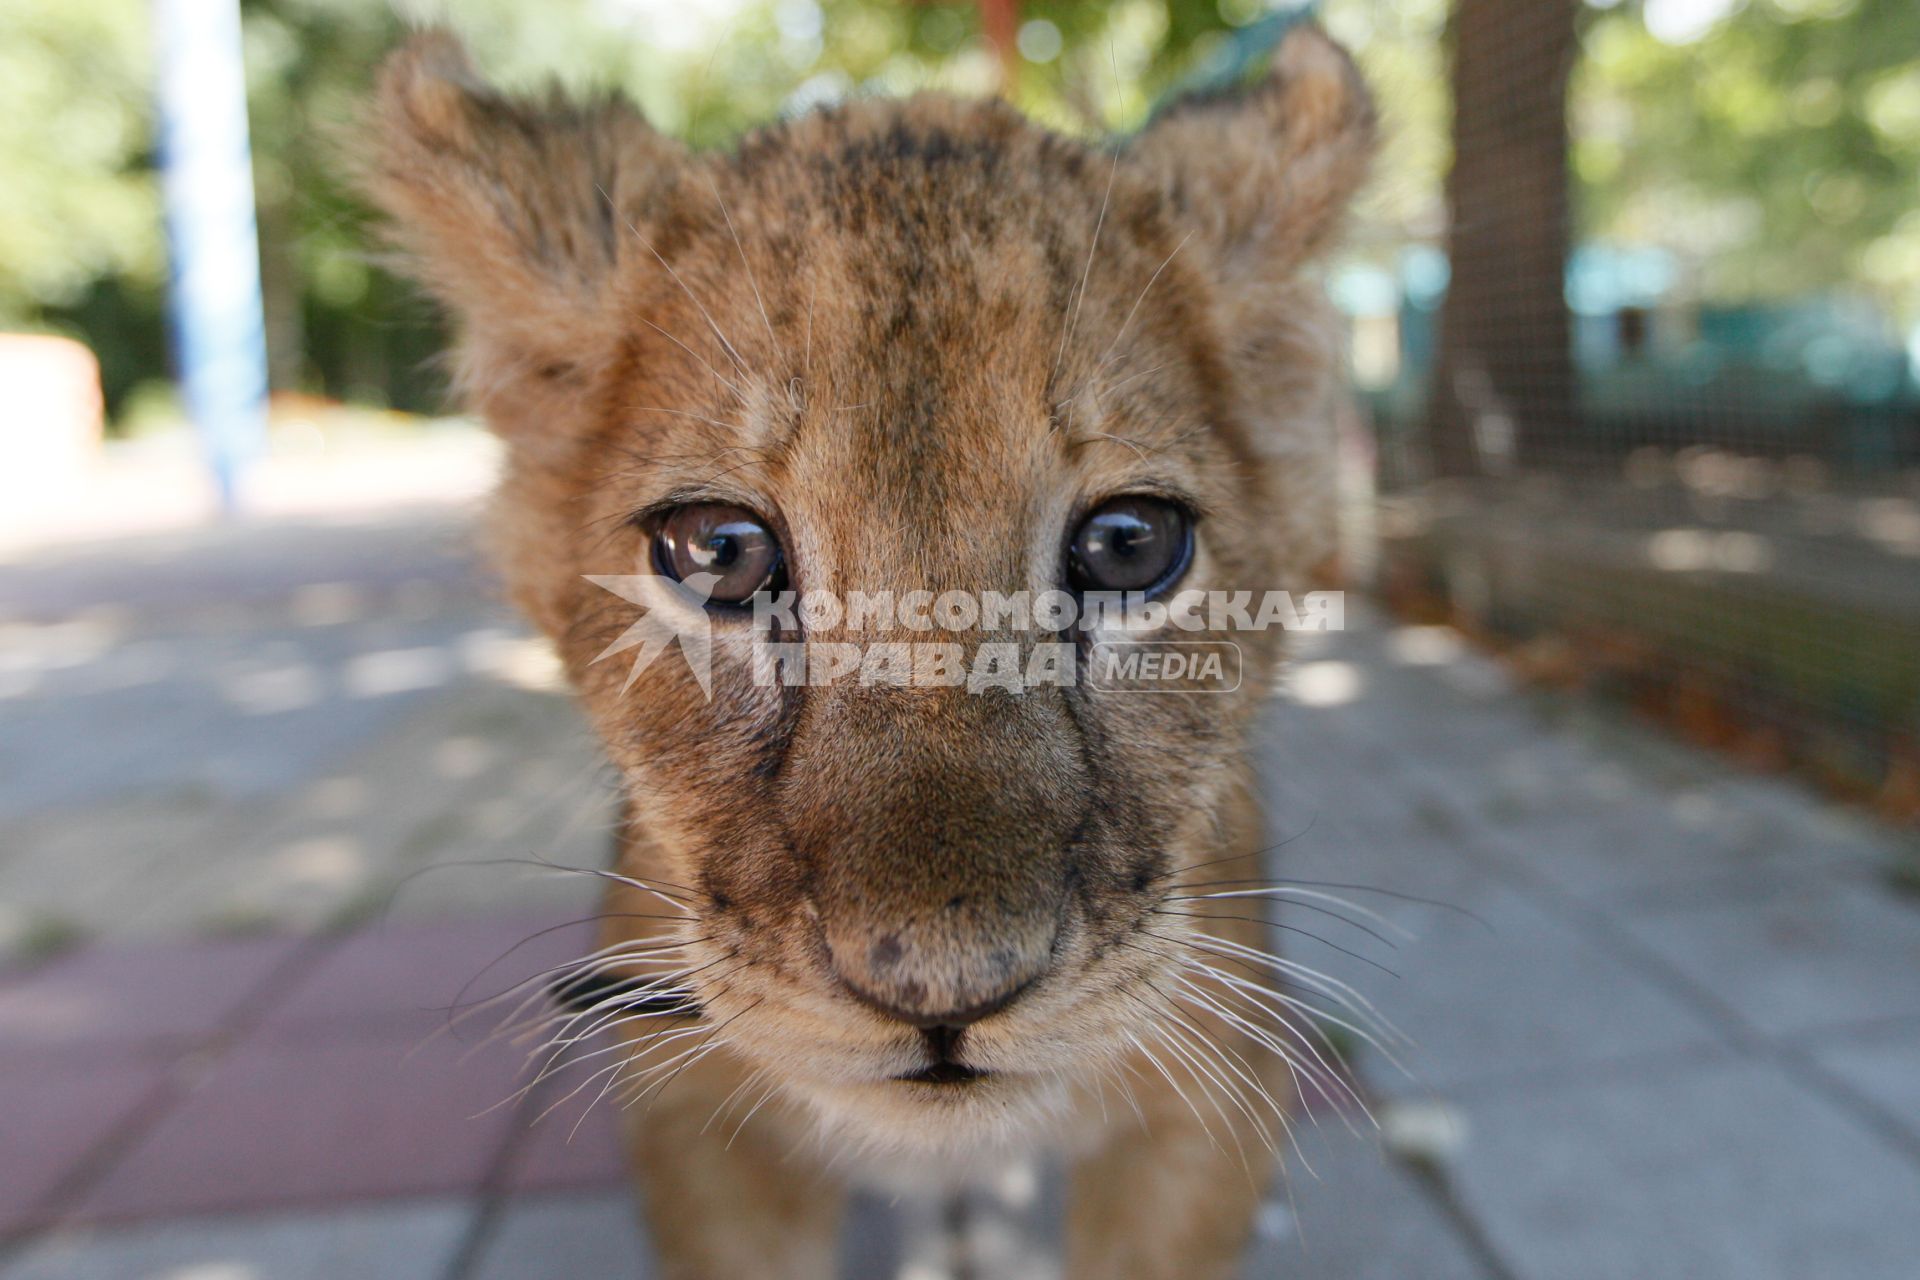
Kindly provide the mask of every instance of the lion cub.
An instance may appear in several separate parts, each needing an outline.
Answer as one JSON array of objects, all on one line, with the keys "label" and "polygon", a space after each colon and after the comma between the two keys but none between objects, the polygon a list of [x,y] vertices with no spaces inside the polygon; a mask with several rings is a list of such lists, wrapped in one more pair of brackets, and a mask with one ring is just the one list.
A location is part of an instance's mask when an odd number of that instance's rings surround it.
[{"label": "lion cub", "polygon": [[[1299,28],[1248,90],[1178,102],[1136,136],[1099,148],[1037,128],[1001,101],[853,101],[758,130],[727,154],[696,154],[656,132],[626,103],[517,102],[488,89],[449,36],[418,36],[383,71],[364,173],[412,270],[456,318],[459,391],[507,444],[496,510],[500,557],[517,603],[552,640],[623,781],[628,813],[588,1005],[567,1026],[621,1038],[598,1062],[627,1107],[633,1163],[667,1275],[724,1279],[831,1274],[843,1178],[865,1168],[945,1172],[1043,1144],[1069,1160],[1068,1268],[1073,1277],[1211,1277],[1233,1270],[1290,1100],[1331,1073],[1300,1016],[1340,994],[1269,951],[1257,903],[1218,896],[1257,871],[1263,827],[1244,761],[1246,735],[1280,653],[1277,630],[1244,627],[1247,599],[1294,586],[1330,548],[1335,341],[1311,264],[1329,245],[1372,151],[1373,110],[1350,60],[1316,29]],[[1184,675],[1148,689],[1138,665],[1096,670],[1115,637],[1231,649],[1235,675],[1208,687]],[[1102,592],[1127,602],[1120,620],[1074,614]],[[876,637],[908,655],[873,663]]]}]

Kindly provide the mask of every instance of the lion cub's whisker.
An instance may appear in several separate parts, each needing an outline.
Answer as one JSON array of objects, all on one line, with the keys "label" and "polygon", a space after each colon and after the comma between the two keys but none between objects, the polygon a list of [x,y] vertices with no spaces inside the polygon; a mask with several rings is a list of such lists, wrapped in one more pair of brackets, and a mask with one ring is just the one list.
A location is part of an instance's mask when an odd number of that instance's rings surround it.
[{"label": "lion cub's whisker", "polygon": [[[1312,968],[1270,953],[1209,934],[1195,931],[1190,942],[1195,950],[1250,964],[1293,979],[1296,983],[1310,987],[1335,1002],[1349,1014],[1372,1028],[1372,1033],[1411,1047],[1410,1042],[1380,1014],[1368,1000],[1349,984]],[[1275,993],[1277,998],[1291,1000],[1295,998]]]},{"label": "lion cub's whisker", "polygon": [[1189,1044],[1232,1076],[1234,1080],[1222,1081],[1229,1087],[1240,1110],[1253,1125],[1257,1136],[1270,1152],[1274,1150],[1265,1118],[1255,1113],[1248,1105],[1247,1095],[1241,1090],[1243,1085],[1285,1123],[1284,1108],[1258,1079],[1252,1066],[1242,1054],[1192,1022],[1182,1011],[1179,1001],[1150,984],[1151,988],[1167,1005],[1175,1026],[1189,1038]]},{"label": "lion cub's whisker", "polygon": [[[1182,975],[1177,981],[1188,994],[1249,1035],[1258,1044],[1279,1056],[1293,1073],[1296,1089],[1305,1089],[1302,1072],[1317,1091],[1331,1098],[1343,1095],[1372,1120],[1371,1110],[1351,1083],[1345,1061],[1322,1034],[1305,1032],[1283,1014],[1277,1014],[1229,984],[1229,993],[1248,1009],[1275,1020],[1278,1029],[1307,1049],[1312,1061],[1303,1060],[1273,1029],[1265,1027],[1228,1005],[1218,994]],[[1194,972],[1221,982],[1225,978],[1205,964],[1189,962]],[[1313,1042],[1317,1040],[1335,1055],[1335,1063],[1328,1063]]]},{"label": "lion cub's whisker", "polygon": [[1323,904],[1351,911],[1376,924],[1401,936],[1403,940],[1412,941],[1418,937],[1404,926],[1380,913],[1364,906],[1318,890],[1289,886],[1270,886],[1262,888],[1230,890],[1184,895],[1178,901],[1226,901],[1256,899],[1280,899]]},{"label": "lion cub's whisker", "polygon": [[[1292,1023],[1283,1010],[1295,1012],[1317,1024],[1324,1023],[1337,1027],[1357,1037],[1370,1046],[1406,1077],[1414,1078],[1412,1073],[1373,1031],[1353,1021],[1214,966],[1208,965],[1204,967],[1207,975],[1225,984],[1252,1003],[1263,1008],[1296,1035],[1300,1036],[1310,1052],[1318,1056],[1313,1046],[1315,1037]],[[1324,1044],[1328,1043],[1323,1035],[1316,1037]]]},{"label": "lion cub's whisker", "polygon": [[1277,878],[1242,878],[1170,884],[1167,889],[1224,888],[1247,885],[1269,888],[1331,890],[1370,893],[1396,901],[1443,910],[1471,920],[1492,932],[1492,924],[1478,913],[1456,903],[1372,885],[1343,882]]},{"label": "lion cub's whisker", "polygon": [[[504,1015],[491,1032],[468,1050],[466,1058],[499,1042],[522,1043],[530,1032],[561,1017],[571,1017],[577,1014],[552,1010],[554,974],[567,974],[558,985],[563,986],[599,977],[619,966],[653,963],[691,943],[663,945],[644,955],[624,951],[590,964],[580,961],[568,962],[522,980],[506,991],[463,1012],[460,1019],[476,1015],[491,1006],[518,997],[518,1003]],[[671,983],[681,976],[677,971],[659,976],[665,989],[671,990]]]},{"label": "lion cub's whisker", "polygon": [[[1247,915],[1225,910],[1212,910],[1203,905],[1195,909],[1176,911],[1165,906],[1154,908],[1157,912],[1193,919],[1236,920],[1261,924],[1278,931],[1300,934],[1370,963],[1376,963],[1369,958],[1340,946],[1304,928],[1269,915]],[[1297,902],[1296,906],[1303,910],[1338,921],[1395,951],[1401,946],[1385,934],[1332,908],[1308,902]],[[1170,904],[1203,904],[1211,900],[1205,895],[1168,895],[1162,902]],[[1238,906],[1236,901],[1229,899],[1210,899]],[[1256,900],[1252,905],[1257,908],[1260,903]]]}]

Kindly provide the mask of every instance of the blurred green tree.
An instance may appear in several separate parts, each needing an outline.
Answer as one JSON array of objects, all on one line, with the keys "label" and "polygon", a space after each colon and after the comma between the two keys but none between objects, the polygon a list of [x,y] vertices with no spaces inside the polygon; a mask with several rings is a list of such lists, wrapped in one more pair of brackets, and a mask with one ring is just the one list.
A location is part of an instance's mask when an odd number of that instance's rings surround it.
[{"label": "blurred green tree", "polygon": [[0,14],[0,172],[6,175],[0,186],[0,324],[18,324],[30,319],[35,308],[76,304],[96,280],[113,274],[151,285],[163,271],[157,189],[150,163],[151,135],[148,104],[151,63],[141,0],[11,0]]},{"label": "blurred green tree", "polygon": [[88,341],[101,356],[103,377],[114,402],[141,378],[165,376],[167,356],[160,326],[160,289],[165,269],[158,186],[153,170],[150,110],[151,46],[142,0],[10,0],[0,8],[0,329],[26,328],[68,333]]},{"label": "blurred green tree", "polygon": [[[1589,1],[1572,87],[1573,225],[1581,235],[1674,245],[1698,264],[1702,290],[1714,297],[1778,296],[1850,282],[1875,291],[1914,322],[1920,278],[1920,5],[1884,0],[1724,0],[1716,20],[1680,37],[1650,33],[1642,0]],[[550,80],[629,91],[660,127],[707,147],[787,112],[843,96],[931,88],[969,94],[1003,91],[1044,122],[1079,134],[1137,127],[1163,92],[1216,56],[1235,29],[1261,18],[1275,0],[1025,0],[992,38],[971,0],[465,0],[450,11],[490,75],[522,88]],[[167,372],[160,304],[165,255],[152,157],[150,33],[142,0],[7,0],[0,16],[0,325],[76,332],[100,353],[112,406],[139,381]],[[449,6],[435,0],[243,0],[274,386],[423,409],[438,403],[435,321],[428,307],[377,267],[358,205],[343,185],[332,137],[364,102],[372,70],[410,22]],[[1322,0],[1324,21],[1358,51],[1383,101],[1385,152],[1357,228],[1357,252],[1388,265],[1408,240],[1439,241],[1445,231],[1441,183],[1452,158],[1442,32],[1457,0]],[[1495,54],[1488,75],[1524,74]]]},{"label": "blurred green tree", "polygon": [[1771,300],[1846,284],[1871,291],[1910,324],[1920,317],[1920,4],[1892,0],[1730,0],[1696,9],[1707,20],[1683,25],[1663,16],[1657,4],[1626,4],[1591,14],[1572,93],[1578,222],[1587,235],[1674,247],[1698,273],[1697,291],[1718,301]]}]

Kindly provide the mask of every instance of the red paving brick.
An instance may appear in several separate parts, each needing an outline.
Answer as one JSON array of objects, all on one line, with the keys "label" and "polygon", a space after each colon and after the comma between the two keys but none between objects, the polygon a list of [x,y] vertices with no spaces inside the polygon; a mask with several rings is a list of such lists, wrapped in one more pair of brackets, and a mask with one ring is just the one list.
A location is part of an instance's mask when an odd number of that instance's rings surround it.
[{"label": "red paving brick", "polygon": [[509,1013],[517,998],[467,1012],[453,1008],[458,1003],[465,1009],[589,952],[595,944],[593,922],[569,923],[572,917],[548,915],[377,926],[346,940],[328,954],[267,1014],[262,1027],[273,1034],[323,1031],[347,1022],[370,1021],[407,1027],[422,1035],[449,1029],[450,1012],[457,1020],[450,1033],[467,1042],[482,1038]]},{"label": "red paving brick", "polygon": [[[598,1085],[559,1105],[520,1135],[519,1146],[507,1170],[506,1187],[514,1192],[572,1189],[624,1184],[627,1174],[620,1136],[621,1116],[618,1102],[611,1098],[596,1098]],[[564,1094],[584,1076],[569,1072],[568,1081],[553,1097]],[[544,1098],[535,1114],[554,1098]]]},{"label": "red paving brick", "polygon": [[238,1046],[82,1202],[80,1219],[111,1219],[256,1209],[388,1196],[474,1193],[499,1161],[513,1119],[511,1106],[493,1108],[517,1088],[519,1055],[498,1048],[461,1061],[466,1049],[441,1037],[421,1046],[414,1031],[402,1028],[378,1036],[361,1032],[340,1041],[262,1036]]},{"label": "red paving brick", "polygon": [[159,1063],[109,1059],[44,1060],[0,1072],[0,1228],[0,1238],[37,1224],[50,1194],[77,1171],[97,1147],[128,1122],[156,1097],[164,1084],[164,1069]]},{"label": "red paving brick", "polygon": [[0,984],[0,1061],[17,1061],[78,1047],[131,1053],[144,1044],[185,1042],[214,1033],[303,945],[294,939],[260,939],[164,945],[95,947],[70,955]]},{"label": "red paving brick", "polygon": [[[282,1207],[389,1196],[471,1193],[504,1174],[497,1166],[508,1147],[518,1150],[510,1180],[522,1189],[605,1185],[622,1179],[612,1108],[603,1103],[575,1133],[583,1098],[524,1133],[528,1112],[499,1104],[519,1087],[528,1050],[501,1043],[479,1045],[503,1010],[447,1034],[447,1008],[457,1000],[487,997],[593,947],[593,927],[548,915],[395,925],[349,938],[313,960],[245,1035],[210,1061],[203,1076],[80,1200],[75,1220],[110,1220]],[[56,1187],[157,1092],[176,1050],[234,1026],[235,1014],[296,952],[297,940],[262,940],[85,951],[0,985],[0,1083],[9,1103],[0,1117],[0,1231],[18,1230]]]},{"label": "red paving brick", "polygon": [[[589,1188],[625,1184],[629,1176],[622,1137],[628,1104],[612,1093],[602,1093],[607,1076],[595,1073],[618,1066],[627,1050],[605,1033],[582,1047],[584,1056],[559,1066],[539,1087],[528,1113],[532,1125],[520,1138],[507,1170],[506,1187],[515,1192]],[[758,1096],[746,1094],[714,1122],[717,1128],[743,1120]],[[631,1105],[674,1106],[675,1096],[668,1091]]]}]

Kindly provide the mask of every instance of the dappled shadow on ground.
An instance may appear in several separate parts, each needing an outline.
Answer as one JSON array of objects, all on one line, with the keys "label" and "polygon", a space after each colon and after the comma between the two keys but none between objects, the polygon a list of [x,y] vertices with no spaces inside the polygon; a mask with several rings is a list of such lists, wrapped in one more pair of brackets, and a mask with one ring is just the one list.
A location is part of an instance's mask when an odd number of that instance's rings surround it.
[{"label": "dappled shadow on ground", "polygon": [[[55,549],[0,571],[0,951],[32,952],[90,937],[165,936],[326,927],[378,909],[404,876],[444,863],[544,857],[596,866],[604,853],[611,792],[597,752],[561,690],[551,652],[503,607],[473,555],[470,519],[453,509],[431,508],[214,527]],[[583,898],[583,887],[499,866],[420,879],[401,909]]]}]

